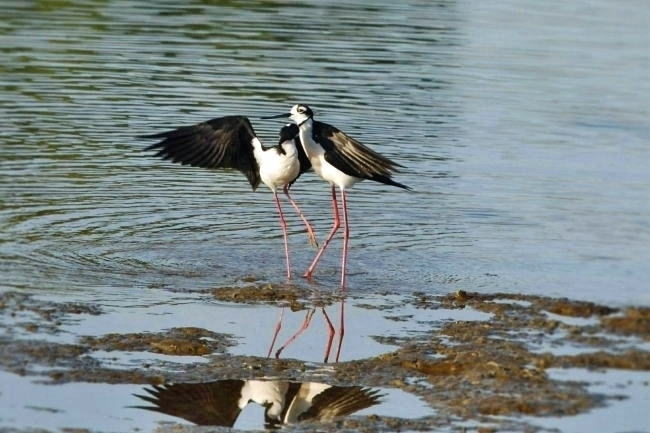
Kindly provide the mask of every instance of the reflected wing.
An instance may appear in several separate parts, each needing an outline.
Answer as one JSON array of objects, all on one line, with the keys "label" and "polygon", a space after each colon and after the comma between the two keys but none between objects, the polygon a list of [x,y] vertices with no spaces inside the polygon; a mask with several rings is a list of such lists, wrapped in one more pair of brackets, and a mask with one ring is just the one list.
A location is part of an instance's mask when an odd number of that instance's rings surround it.
[{"label": "reflected wing", "polygon": [[325,150],[325,160],[349,176],[372,180],[406,189],[411,189],[390,179],[392,174],[402,165],[396,163],[372,150],[333,126],[322,122],[313,121],[313,137]]},{"label": "reflected wing", "polygon": [[336,417],[349,415],[360,410],[370,407],[379,403],[382,396],[378,390],[374,390],[358,386],[347,387],[333,386],[325,390],[313,398],[311,407],[299,416],[299,420],[314,420],[329,421]]},{"label": "reflected wing", "polygon": [[253,188],[257,188],[260,182],[258,164],[254,157],[252,141],[257,138],[248,118],[244,116],[227,116],[188,126],[182,127],[169,131],[157,134],[141,136],[141,138],[163,139],[144,150],[159,150],[155,155],[179,164],[207,168],[230,168],[239,170],[245,175]]},{"label": "reflected wing", "polygon": [[135,395],[155,406],[132,406],[138,408],[159,412],[169,415],[179,417],[199,425],[212,425],[232,427],[241,410],[238,405],[244,381],[240,380],[225,380],[210,383],[196,384],[174,384],[144,388],[149,395]]},{"label": "reflected wing", "polygon": [[280,131],[279,144],[281,144],[288,140],[293,140],[296,147],[300,166],[300,170],[298,176],[290,183],[289,187],[304,173],[312,168],[311,163],[304,150],[299,135],[299,129],[297,125],[293,123],[291,123],[284,126]]}]

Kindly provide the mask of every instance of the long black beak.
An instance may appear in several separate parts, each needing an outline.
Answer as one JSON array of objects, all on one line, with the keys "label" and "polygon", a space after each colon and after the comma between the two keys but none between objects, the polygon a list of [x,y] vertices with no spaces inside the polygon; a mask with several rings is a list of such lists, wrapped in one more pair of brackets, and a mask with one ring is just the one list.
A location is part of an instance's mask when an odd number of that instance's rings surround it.
[{"label": "long black beak", "polygon": [[272,116],[262,117],[260,118],[262,119],[271,119],[282,118],[286,118],[291,116],[291,113],[285,113],[281,114]]}]

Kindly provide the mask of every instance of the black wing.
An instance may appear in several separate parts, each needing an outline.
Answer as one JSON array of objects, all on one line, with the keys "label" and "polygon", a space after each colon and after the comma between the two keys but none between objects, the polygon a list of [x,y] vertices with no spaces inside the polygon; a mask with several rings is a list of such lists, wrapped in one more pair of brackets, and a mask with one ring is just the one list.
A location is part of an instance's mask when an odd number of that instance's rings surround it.
[{"label": "black wing", "polygon": [[299,135],[299,129],[297,125],[292,123],[286,125],[281,129],[279,139],[279,145],[288,140],[293,140],[296,147],[300,166],[300,170],[298,176],[288,185],[290,186],[304,173],[310,170],[312,167],[311,163],[304,150]]},{"label": "black wing", "polygon": [[163,139],[144,150],[159,150],[155,155],[179,164],[207,168],[230,168],[239,170],[246,176],[254,190],[260,184],[259,168],[254,156],[252,142],[256,135],[248,118],[244,116],[227,116],[157,134],[141,136],[141,138]]},{"label": "black wing", "polygon": [[135,395],[155,406],[132,406],[136,408],[144,409],[182,418],[198,425],[212,425],[232,427],[241,411],[238,404],[244,382],[240,380],[224,380],[209,383],[181,384],[174,384],[144,388],[149,395]]},{"label": "black wing", "polygon": [[312,420],[329,421],[336,417],[349,415],[363,409],[370,407],[379,403],[382,396],[378,390],[356,386],[346,387],[334,386],[325,390],[313,398],[311,407],[299,416],[299,420]]},{"label": "black wing", "polygon": [[392,173],[398,171],[398,167],[402,166],[377,153],[333,126],[322,122],[313,121],[313,137],[325,150],[325,160],[346,174],[350,176],[371,180],[406,189],[410,188],[391,179]]}]

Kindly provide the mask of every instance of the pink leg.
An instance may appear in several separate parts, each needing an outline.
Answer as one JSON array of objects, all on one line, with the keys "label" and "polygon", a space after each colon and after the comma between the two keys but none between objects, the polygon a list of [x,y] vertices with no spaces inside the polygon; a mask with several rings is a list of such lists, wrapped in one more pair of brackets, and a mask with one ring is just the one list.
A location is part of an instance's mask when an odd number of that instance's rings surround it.
[{"label": "pink leg", "polygon": [[314,309],[308,311],[301,327],[289,340],[276,351],[275,356],[278,359],[281,353],[281,352],[297,338],[309,327],[312,318],[315,311]]},{"label": "pink leg", "polygon": [[341,280],[341,289],[344,290],[346,289],[346,273],[347,261],[349,238],[349,225],[347,205],[346,194],[345,190],[341,189],[343,211],[344,227],[344,233],[343,248],[342,257]]},{"label": "pink leg", "polygon": [[291,279],[291,272],[289,256],[288,244],[287,225],[285,220],[283,214],[277,193],[274,191],[273,193],[277,209],[279,213],[280,220],[280,224],[283,231],[284,243],[286,262],[287,279]]},{"label": "pink leg", "polygon": [[304,215],[296,203],[291,197],[289,193],[288,185],[285,185],[283,190],[289,201],[305,225],[308,234],[308,238],[310,245],[318,247],[318,243],[313,228]]},{"label": "pink leg", "polygon": [[345,299],[341,299],[340,321],[340,325],[339,338],[337,351],[336,356],[336,362],[339,362],[339,360],[342,344],[343,338],[345,333],[344,318],[344,311]]},{"label": "pink leg", "polygon": [[334,223],[332,228],[328,236],[319,250],[308,269],[303,276],[310,279],[319,260],[335,234],[338,230],[340,226],[340,222],[336,194],[335,186],[332,186],[332,207],[333,211]]},{"label": "pink leg", "polygon": [[329,356],[331,349],[331,347],[335,333],[335,329],[333,326],[331,321],[324,308],[322,308],[322,311],[327,323],[329,329],[328,330],[328,339],[325,351],[324,360],[323,362],[326,363],[328,362]]},{"label": "pink leg", "polygon": [[284,310],[284,307],[282,307],[278,321],[276,325],[275,330],[271,344],[267,354],[267,358],[270,358],[272,350],[275,344],[278,335],[281,328]]}]

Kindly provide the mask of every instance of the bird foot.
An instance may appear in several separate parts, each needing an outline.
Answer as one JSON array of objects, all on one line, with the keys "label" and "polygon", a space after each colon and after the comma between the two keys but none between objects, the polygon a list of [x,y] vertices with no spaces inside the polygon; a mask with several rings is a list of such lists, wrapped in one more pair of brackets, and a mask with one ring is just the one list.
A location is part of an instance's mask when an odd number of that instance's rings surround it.
[{"label": "bird foot", "polygon": [[310,280],[312,279],[312,273],[308,271],[306,272],[301,276],[304,278],[306,278]]}]

